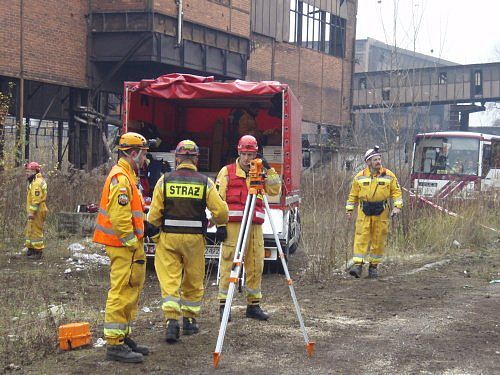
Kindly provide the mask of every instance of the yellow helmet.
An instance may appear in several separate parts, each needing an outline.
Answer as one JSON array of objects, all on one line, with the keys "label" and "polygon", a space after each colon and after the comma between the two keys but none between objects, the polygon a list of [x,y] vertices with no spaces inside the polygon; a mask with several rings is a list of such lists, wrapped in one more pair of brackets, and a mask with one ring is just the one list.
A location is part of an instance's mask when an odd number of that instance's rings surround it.
[{"label": "yellow helmet", "polygon": [[127,132],[120,137],[118,149],[124,151],[133,148],[148,149],[148,143],[145,137],[137,133],[133,132]]},{"label": "yellow helmet", "polygon": [[194,156],[198,156],[199,154],[199,148],[196,144],[196,143],[190,140],[184,140],[180,142],[179,142],[176,148],[175,155],[178,156],[187,156],[191,155]]}]

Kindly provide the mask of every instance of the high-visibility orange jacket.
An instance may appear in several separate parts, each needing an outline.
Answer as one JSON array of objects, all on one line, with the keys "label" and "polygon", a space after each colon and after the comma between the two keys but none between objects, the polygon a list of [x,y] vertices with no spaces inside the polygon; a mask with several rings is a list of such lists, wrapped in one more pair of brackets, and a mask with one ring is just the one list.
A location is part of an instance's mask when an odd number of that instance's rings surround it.
[{"label": "high-visibility orange jacket", "polygon": [[116,165],[112,168],[105,182],[102,194],[93,240],[95,242],[109,246],[122,247],[122,246],[133,247],[138,241],[144,237],[144,200],[137,186],[137,177],[131,166],[125,159],[121,158]]}]

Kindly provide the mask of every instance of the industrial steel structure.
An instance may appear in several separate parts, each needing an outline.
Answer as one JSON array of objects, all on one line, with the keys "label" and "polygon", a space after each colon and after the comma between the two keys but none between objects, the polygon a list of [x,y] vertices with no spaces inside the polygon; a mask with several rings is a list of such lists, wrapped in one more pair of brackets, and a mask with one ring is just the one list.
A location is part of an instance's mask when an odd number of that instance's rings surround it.
[{"label": "industrial steel structure", "polygon": [[[355,26],[357,0],[116,0],[81,0],[66,2],[63,7],[59,1],[14,0],[0,4],[0,22],[4,26],[0,32],[0,91],[11,96],[7,115],[17,120],[16,137],[22,150],[17,154],[18,163],[34,155],[36,128],[49,121],[57,122],[57,163],[67,159],[76,168],[91,169],[109,158],[108,141],[108,124],[119,124],[121,95],[124,82],[176,72],[215,76],[219,80],[245,79],[250,80],[275,80],[288,83],[297,94],[304,107],[304,120],[315,133],[337,131],[351,123],[351,85],[354,57]],[[69,141],[62,142],[63,129],[68,131]]]}]

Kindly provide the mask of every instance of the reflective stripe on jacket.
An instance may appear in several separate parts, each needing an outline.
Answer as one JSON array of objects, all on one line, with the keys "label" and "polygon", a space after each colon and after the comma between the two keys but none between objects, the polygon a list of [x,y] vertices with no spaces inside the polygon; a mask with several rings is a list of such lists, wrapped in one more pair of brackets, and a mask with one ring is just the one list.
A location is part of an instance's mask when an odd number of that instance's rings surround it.
[{"label": "reflective stripe on jacket", "polygon": [[358,173],[354,178],[346,204],[346,210],[351,212],[358,203],[367,202],[383,202],[387,200],[392,199],[394,206],[401,209],[403,205],[401,190],[395,174],[391,171],[382,167],[377,173],[372,175],[369,168],[366,168]]},{"label": "reflective stripe on jacket", "polygon": [[[119,163],[112,168],[105,182],[102,193],[99,210],[96,222],[96,228],[94,232],[93,241],[105,245],[118,247],[125,246],[136,238],[140,240],[144,237],[144,201],[142,195],[136,185],[134,177],[130,173],[125,166],[126,161],[120,159]],[[125,233],[125,236],[120,236],[113,227],[108,210],[110,204],[114,205],[119,204],[123,206],[128,206],[128,194],[124,191],[122,195],[122,203],[110,202],[110,191],[111,185],[120,175],[125,176],[129,183],[132,194],[130,201],[130,219],[131,229],[130,233]]]},{"label": "reflective stripe on jacket", "polygon": [[[236,163],[226,166],[228,173],[228,184],[226,194],[226,199],[229,209],[229,222],[242,222],[244,210],[248,194],[248,189],[246,181],[246,178],[239,177],[236,173]],[[256,201],[254,215],[251,222],[255,224],[264,224],[265,216],[262,197],[258,194]]]},{"label": "reflective stripe on jacket", "polygon": [[47,210],[46,204],[47,192],[47,184],[44,178],[41,173],[37,173],[32,179],[29,183],[27,189],[26,210],[28,214],[34,214],[38,211],[42,212]]}]

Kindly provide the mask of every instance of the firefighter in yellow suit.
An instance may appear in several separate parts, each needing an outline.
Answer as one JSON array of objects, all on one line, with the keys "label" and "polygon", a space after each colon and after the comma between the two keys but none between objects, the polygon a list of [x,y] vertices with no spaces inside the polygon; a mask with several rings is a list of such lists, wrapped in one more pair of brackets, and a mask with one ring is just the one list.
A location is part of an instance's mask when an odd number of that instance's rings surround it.
[{"label": "firefighter in yellow suit", "polygon": [[[245,204],[248,193],[249,183],[249,174],[250,162],[257,157],[258,146],[256,138],[250,135],[244,135],[238,142],[238,151],[239,157],[235,163],[223,167],[217,177],[216,184],[220,195],[228,203],[229,211],[229,223],[225,226],[218,226],[216,237],[218,241],[223,241],[218,300],[219,298],[220,317],[222,317],[229,286],[229,278],[232,266],[238,234],[240,229]],[[247,303],[246,316],[259,320],[267,320],[269,316],[259,307],[262,296],[261,285],[264,262],[264,241],[262,227],[265,216],[262,197],[257,197],[255,210],[248,242],[244,257],[246,277],[245,284]],[[281,186],[281,179],[277,172],[263,160],[266,169],[265,190],[267,195],[272,196],[279,194]]]},{"label": "firefighter in yellow suit", "polygon": [[[346,215],[351,218],[355,205],[358,205],[353,254],[353,265],[348,273],[356,278],[361,277],[363,264],[366,260],[369,264],[368,277],[373,278],[378,277],[377,267],[383,256],[388,230],[389,217],[400,213],[403,204],[402,193],[395,174],[382,166],[381,157],[378,145],[365,153],[366,168],[361,171],[355,176],[346,205]],[[391,214],[390,200],[392,200],[393,208]],[[370,247],[370,255],[366,255]]]},{"label": "firefighter in yellow suit", "polygon": [[204,292],[205,260],[205,241],[204,236],[208,223],[205,211],[206,207],[211,211],[213,224],[227,224],[228,214],[227,204],[219,196],[212,180],[197,171],[199,148],[192,140],[183,140],[176,146],[176,170],[161,177],[155,187],[151,206],[148,215],[149,231],[159,233],[151,236],[157,243],[155,257],[155,268],[160,284],[163,302],[162,307],[167,324],[166,343],[174,343],[178,341],[180,334],[179,318],[183,318],[183,335],[190,335],[198,333],[199,329],[196,319],[199,315]]},{"label": "firefighter in yellow suit", "polygon": [[119,142],[119,161],[111,170],[104,184],[93,241],[104,245],[111,262],[110,277],[110,287],[107,298],[104,327],[104,335],[107,342],[107,359],[129,363],[143,362],[143,355],[149,354],[148,348],[137,344],[129,337],[131,330],[131,322],[136,316],[139,297],[144,285],[146,268],[146,258],[144,250],[144,232],[145,210],[144,201],[138,185],[138,171],[145,162],[148,145],[146,139],[138,133],[129,132],[122,135]]},{"label": "firefighter in yellow suit", "polygon": [[36,259],[41,259],[44,247],[43,229],[48,209],[46,205],[47,191],[47,184],[41,173],[41,166],[36,162],[30,162],[25,165],[26,175],[28,182],[26,206],[27,214],[27,222],[25,232],[25,245],[27,248],[27,256]]}]

